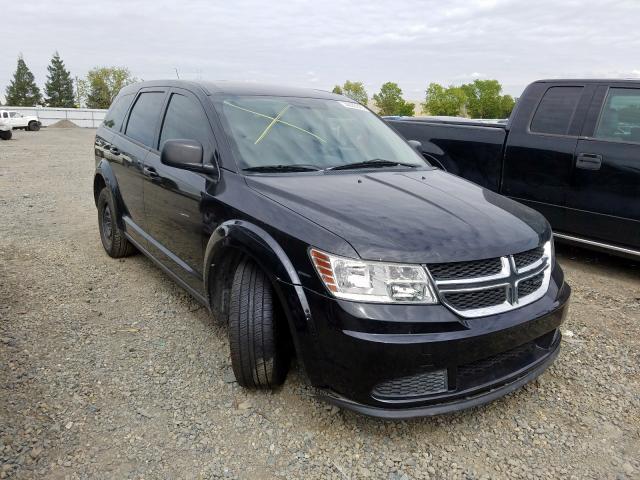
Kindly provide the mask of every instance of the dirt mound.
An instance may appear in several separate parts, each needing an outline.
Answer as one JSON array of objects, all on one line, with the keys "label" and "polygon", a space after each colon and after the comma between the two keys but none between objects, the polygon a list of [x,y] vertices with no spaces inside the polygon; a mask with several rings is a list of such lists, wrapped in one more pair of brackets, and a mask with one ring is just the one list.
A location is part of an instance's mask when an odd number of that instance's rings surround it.
[{"label": "dirt mound", "polygon": [[48,126],[48,128],[79,128],[78,125],[69,120],[65,119],[56,122]]}]

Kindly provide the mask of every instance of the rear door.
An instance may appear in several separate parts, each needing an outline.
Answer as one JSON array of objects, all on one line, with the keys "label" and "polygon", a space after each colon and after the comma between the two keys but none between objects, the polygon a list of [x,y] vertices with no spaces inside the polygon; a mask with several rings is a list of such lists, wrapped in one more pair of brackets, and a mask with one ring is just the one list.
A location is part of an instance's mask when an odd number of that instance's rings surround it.
[{"label": "rear door", "polygon": [[213,162],[215,147],[213,133],[207,116],[200,100],[191,92],[178,88],[172,88],[161,124],[159,139],[149,153],[145,161],[144,196],[148,231],[150,235],[150,249],[153,255],[191,287],[201,293],[203,288],[204,228],[201,205],[206,186],[207,179],[206,175],[166,166],[160,162],[160,152],[166,140],[185,139],[196,140],[202,144],[204,162]]},{"label": "rear door", "polygon": [[124,219],[127,233],[136,241],[146,247],[145,224],[143,194],[144,160],[150,150],[155,143],[162,109],[166,96],[166,89],[158,88],[147,88],[140,91],[135,100],[121,132],[117,133],[111,140],[111,146],[112,166],[117,179],[120,192],[124,205]]},{"label": "rear door", "polygon": [[626,245],[636,249],[640,248],[640,85],[620,83],[607,85],[599,85],[584,126],[583,135],[578,141],[572,183],[567,200],[568,231],[581,236],[610,243]]},{"label": "rear door", "polygon": [[549,221],[554,229],[566,230],[566,218],[565,211],[567,190],[571,182],[574,162],[574,154],[584,119],[596,86],[588,84],[558,84],[539,82],[531,85],[523,95],[515,112],[513,122],[509,127],[505,156],[501,192],[541,212]]}]

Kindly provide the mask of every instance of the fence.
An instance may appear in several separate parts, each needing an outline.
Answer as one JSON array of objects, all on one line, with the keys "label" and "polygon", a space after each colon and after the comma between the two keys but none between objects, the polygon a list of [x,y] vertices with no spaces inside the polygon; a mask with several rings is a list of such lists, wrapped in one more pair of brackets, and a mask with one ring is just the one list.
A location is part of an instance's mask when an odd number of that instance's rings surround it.
[{"label": "fence", "polygon": [[93,128],[97,128],[103,120],[106,114],[107,110],[99,109],[77,108],[32,107],[21,107],[1,106],[0,110],[15,111],[19,112],[24,115],[36,115],[41,122],[43,126],[48,126],[60,120],[69,120],[80,127]]}]

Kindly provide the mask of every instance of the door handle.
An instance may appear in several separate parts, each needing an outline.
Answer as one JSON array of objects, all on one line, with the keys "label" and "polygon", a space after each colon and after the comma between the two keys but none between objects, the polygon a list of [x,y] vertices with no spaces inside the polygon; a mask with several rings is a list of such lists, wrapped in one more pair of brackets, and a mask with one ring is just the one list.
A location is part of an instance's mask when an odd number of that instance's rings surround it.
[{"label": "door handle", "polygon": [[151,178],[158,178],[159,176],[155,168],[151,167],[144,167],[143,170],[143,174]]},{"label": "door handle", "polygon": [[600,170],[602,162],[602,155],[596,154],[585,153],[581,153],[577,155],[576,162],[576,168],[588,170]]}]

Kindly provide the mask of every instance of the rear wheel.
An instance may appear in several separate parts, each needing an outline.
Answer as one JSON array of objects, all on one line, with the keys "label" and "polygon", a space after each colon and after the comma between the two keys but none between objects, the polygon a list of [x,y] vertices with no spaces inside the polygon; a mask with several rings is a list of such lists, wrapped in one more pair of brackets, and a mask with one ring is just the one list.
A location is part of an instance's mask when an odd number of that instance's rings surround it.
[{"label": "rear wheel", "polygon": [[114,258],[119,258],[131,255],[135,252],[135,248],[126,238],[122,229],[117,225],[114,207],[110,192],[107,188],[103,188],[100,193],[98,199],[98,216],[100,235],[103,246],[107,254]]},{"label": "rear wheel", "polygon": [[275,387],[283,383],[289,366],[289,356],[286,331],[280,331],[279,311],[272,286],[265,273],[252,260],[242,260],[236,269],[231,290],[229,318],[229,336],[232,366],[237,382],[244,387],[266,389]]},{"label": "rear wheel", "polygon": [[40,125],[35,121],[31,121],[30,123],[29,121],[28,127],[27,129],[31,131],[37,131],[40,129]]}]

